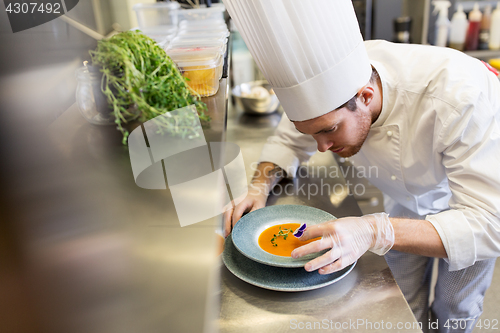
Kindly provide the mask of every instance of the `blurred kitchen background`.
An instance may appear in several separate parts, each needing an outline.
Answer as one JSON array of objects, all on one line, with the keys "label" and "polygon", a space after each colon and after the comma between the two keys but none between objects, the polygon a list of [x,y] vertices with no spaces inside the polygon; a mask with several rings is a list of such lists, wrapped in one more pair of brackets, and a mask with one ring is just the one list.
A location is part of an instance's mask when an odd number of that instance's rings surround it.
[{"label": "blurred kitchen background", "polygon": [[[95,48],[97,37],[110,35],[115,31],[121,31],[138,27],[136,14],[132,7],[139,3],[153,3],[155,0],[90,0],[79,2],[75,8],[62,17],[33,28],[13,34],[5,10],[2,10],[0,25],[0,40],[2,48],[0,67],[2,89],[16,105],[38,105],[35,116],[30,110],[30,117],[36,117],[37,121],[49,123],[55,119],[75,101],[74,94],[77,82],[71,74],[85,60],[89,60],[88,50]],[[398,29],[407,29],[409,33],[407,38],[413,43],[434,44],[436,36],[436,21],[438,17],[430,0],[353,0],[362,33],[365,39],[382,39],[394,41],[398,38],[395,29],[395,19],[403,20]],[[448,15],[450,21],[460,3],[467,14],[473,9],[474,1],[451,0]],[[252,66],[242,66],[233,67],[234,79],[244,81],[250,78],[248,73],[253,72]],[[496,50],[468,51],[474,56],[485,59],[500,57],[500,52]],[[250,64],[248,57],[236,46],[234,53],[234,61]],[[483,13],[489,5],[491,10],[496,9],[496,1],[477,1]],[[9,93],[20,87],[28,94],[22,98]]]},{"label": "blurred kitchen background", "polygon": [[[28,30],[13,34],[2,1],[1,7],[0,32],[1,57],[0,66],[0,109],[3,119],[0,129],[0,148],[5,162],[18,146],[13,139],[31,131],[38,125],[49,126],[75,102],[76,78],[74,72],[86,60],[90,60],[88,51],[96,48],[97,39],[122,31],[138,27],[137,17],[132,7],[139,3],[152,3],[156,1],[136,0],[81,0],[76,7],[64,16]],[[30,291],[25,289],[25,284],[17,279],[19,273],[16,259],[23,256],[23,233],[8,205],[19,193],[11,189],[17,186],[0,174],[1,184],[8,184],[1,193],[0,197],[5,205],[4,213],[6,223],[0,223],[0,315],[0,332],[23,332],[36,331],[36,324],[41,318],[30,318]],[[394,41],[401,38],[413,43],[434,44],[436,39],[438,15],[434,10],[430,0],[353,0],[364,39],[383,39]],[[230,25],[232,47],[230,77],[231,88],[242,83],[263,79],[245,45],[234,26]],[[355,197],[363,213],[382,211],[383,199],[379,191],[364,180],[351,177],[348,172],[346,179],[353,183],[363,183],[366,187],[364,194]],[[483,318],[498,319],[497,302],[500,298],[500,262],[497,268],[492,286],[486,294]],[[241,138],[231,128],[232,122],[244,121],[246,115],[229,99],[227,141],[237,143]],[[475,2],[451,0],[447,16],[450,21],[460,4],[466,13],[472,12]],[[500,58],[500,50],[466,50],[470,55],[485,60]],[[125,245],[123,240],[109,238],[110,247],[105,251],[111,256]],[[83,205],[89,198],[57,196],[53,198],[67,204],[68,210],[75,208],[69,203],[72,197]],[[492,11],[497,7],[496,1],[478,1],[478,7],[484,13],[489,5]],[[276,113],[261,117],[259,121],[278,123],[281,110]],[[349,159],[336,159],[341,168],[349,167]],[[31,200],[37,200],[50,206],[50,201],[42,201],[31,192]],[[45,235],[53,236],[59,234],[53,230],[42,230]],[[30,179],[24,178],[21,185],[29,184]],[[90,243],[78,245],[84,248],[94,245]],[[401,35],[395,29],[396,21],[402,23],[397,26]],[[30,171],[37,170],[37,165],[31,165]],[[128,331],[124,322],[122,332]],[[34,159],[28,159],[26,163],[33,163]],[[119,331],[115,327],[107,331]],[[126,275],[127,267],[121,268]],[[260,154],[256,151],[247,154]],[[21,160],[18,164],[26,166]]]}]

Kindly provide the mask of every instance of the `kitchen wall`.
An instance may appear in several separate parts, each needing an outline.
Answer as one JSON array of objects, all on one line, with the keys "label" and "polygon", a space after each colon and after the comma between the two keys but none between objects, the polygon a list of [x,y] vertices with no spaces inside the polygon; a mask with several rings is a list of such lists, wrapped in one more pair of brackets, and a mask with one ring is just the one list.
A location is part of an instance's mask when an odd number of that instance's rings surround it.
[{"label": "kitchen wall", "polygon": [[[91,60],[88,51],[96,47],[97,41],[59,18],[33,28],[21,32],[13,33],[10,26],[3,1],[0,5],[0,43],[2,50],[0,57],[0,94],[2,105],[8,112],[13,112],[24,115],[25,119],[42,124],[49,124],[75,102],[76,78],[74,73],[77,68],[82,66],[83,60]],[[105,36],[113,30],[113,23],[119,23],[123,30],[136,26],[135,15],[131,8],[134,4],[140,2],[148,2],[148,0],[81,0],[72,10],[64,15]]]},{"label": "kitchen wall", "polygon": [[393,40],[393,20],[401,15],[402,11],[402,0],[373,0],[373,18],[372,39],[383,39],[391,41]]},{"label": "kitchen wall", "polygon": [[88,55],[88,50],[96,47],[96,41],[60,20],[56,19],[34,28],[13,34],[9,25],[6,13],[2,10],[0,14],[0,43],[2,50],[0,65],[0,95],[2,102],[2,106],[6,111],[24,115],[26,119],[41,123],[48,124],[74,102],[74,94],[76,86],[74,71]]},{"label": "kitchen wall", "polygon": [[137,21],[136,15],[132,8],[135,4],[142,3],[153,3],[157,0],[107,0],[109,2],[113,16],[114,22],[118,23],[122,28],[122,30],[127,30],[138,26]]}]

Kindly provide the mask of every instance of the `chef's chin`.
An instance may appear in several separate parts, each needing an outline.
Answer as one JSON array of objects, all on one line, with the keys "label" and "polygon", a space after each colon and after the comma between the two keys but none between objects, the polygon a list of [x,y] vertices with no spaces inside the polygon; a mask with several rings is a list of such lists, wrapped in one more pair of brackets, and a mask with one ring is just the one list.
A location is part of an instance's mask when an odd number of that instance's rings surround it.
[{"label": "chef's chin", "polygon": [[361,146],[357,147],[345,147],[340,152],[336,152],[334,153],[341,157],[346,158],[353,156],[358,153],[361,148]]}]

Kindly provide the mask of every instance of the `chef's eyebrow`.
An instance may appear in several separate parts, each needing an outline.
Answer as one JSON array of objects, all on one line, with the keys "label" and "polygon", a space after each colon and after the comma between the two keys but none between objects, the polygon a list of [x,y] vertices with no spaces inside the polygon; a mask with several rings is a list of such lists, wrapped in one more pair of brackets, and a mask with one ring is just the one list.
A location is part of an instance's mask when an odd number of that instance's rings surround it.
[{"label": "chef's eyebrow", "polygon": [[[338,122],[337,122],[332,125],[313,134],[313,135],[320,134],[322,132],[328,131],[329,130],[338,125]],[[307,135],[309,134],[304,133],[296,128],[297,130],[298,131],[303,134]]]}]

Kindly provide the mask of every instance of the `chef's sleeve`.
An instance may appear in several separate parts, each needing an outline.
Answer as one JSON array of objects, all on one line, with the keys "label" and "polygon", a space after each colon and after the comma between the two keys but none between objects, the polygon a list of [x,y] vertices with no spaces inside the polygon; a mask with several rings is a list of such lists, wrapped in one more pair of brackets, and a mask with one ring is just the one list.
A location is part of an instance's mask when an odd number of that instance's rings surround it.
[{"label": "chef's sleeve", "polygon": [[441,151],[442,160],[447,176],[449,185],[452,195],[449,203],[450,209],[434,215],[427,215],[425,219],[431,222],[441,237],[448,256],[449,271],[458,270],[471,266],[477,261],[500,256],[500,118],[500,109],[493,107],[484,94],[480,94],[475,103],[464,105],[452,113],[443,124],[441,132],[435,148]]},{"label": "chef's sleeve", "polygon": [[308,161],[311,156],[317,151],[317,145],[312,136],[303,134],[299,132],[284,113],[279,123],[273,136],[269,137],[262,151],[259,162],[271,162],[279,166],[287,173],[287,177],[291,178],[295,177],[298,168],[301,163]]}]

